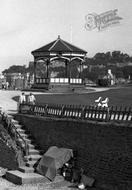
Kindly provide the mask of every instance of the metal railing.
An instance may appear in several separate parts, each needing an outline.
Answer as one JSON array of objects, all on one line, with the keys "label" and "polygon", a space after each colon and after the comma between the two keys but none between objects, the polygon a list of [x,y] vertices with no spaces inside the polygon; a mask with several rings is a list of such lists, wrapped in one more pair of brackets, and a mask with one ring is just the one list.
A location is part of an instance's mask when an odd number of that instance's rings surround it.
[{"label": "metal railing", "polygon": [[20,134],[17,130],[17,129],[13,121],[13,117],[3,112],[2,114],[1,112],[2,118],[2,119],[5,123],[5,126],[7,130],[15,142],[16,142],[17,146],[21,146],[20,147],[23,151],[24,152],[24,156],[28,156],[29,152],[28,147],[28,143],[26,141]]}]

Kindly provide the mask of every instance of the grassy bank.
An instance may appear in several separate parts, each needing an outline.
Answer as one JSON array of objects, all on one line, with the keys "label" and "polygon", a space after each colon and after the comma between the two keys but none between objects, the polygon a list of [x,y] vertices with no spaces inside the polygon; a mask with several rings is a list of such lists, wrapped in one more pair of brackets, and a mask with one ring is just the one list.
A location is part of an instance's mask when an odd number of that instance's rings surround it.
[{"label": "grassy bank", "polygon": [[15,153],[13,149],[7,145],[7,142],[6,142],[4,137],[8,137],[7,131],[4,128],[1,122],[0,124],[0,167],[6,168],[10,170],[13,169],[17,169],[18,167],[18,162],[17,164]]}]

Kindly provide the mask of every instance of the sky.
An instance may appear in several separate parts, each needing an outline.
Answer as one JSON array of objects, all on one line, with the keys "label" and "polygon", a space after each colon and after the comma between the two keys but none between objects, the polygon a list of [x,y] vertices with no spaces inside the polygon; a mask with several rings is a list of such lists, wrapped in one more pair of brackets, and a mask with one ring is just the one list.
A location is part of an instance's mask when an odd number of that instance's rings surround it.
[{"label": "sky", "polygon": [[[64,40],[70,42],[75,45],[87,51],[87,56],[89,57],[93,56],[98,52],[105,52],[110,51],[119,50],[132,56],[132,10],[131,12],[132,4],[132,0],[64,0],[1,0],[0,3],[0,72],[12,65],[28,65],[29,61],[33,61],[33,57],[30,52],[58,38],[58,34]],[[117,15],[123,18],[120,22],[120,24],[112,27],[109,27],[102,31],[98,31],[97,28],[90,31],[86,30],[85,25],[86,21],[85,19],[86,15],[93,13],[100,14],[110,10],[114,10],[118,9]]]}]

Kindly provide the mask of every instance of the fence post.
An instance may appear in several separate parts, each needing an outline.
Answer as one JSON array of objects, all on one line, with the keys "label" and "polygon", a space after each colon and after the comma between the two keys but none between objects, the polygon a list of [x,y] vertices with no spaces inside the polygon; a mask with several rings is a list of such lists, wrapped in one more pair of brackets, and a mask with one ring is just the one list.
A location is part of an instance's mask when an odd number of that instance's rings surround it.
[{"label": "fence post", "polygon": [[82,109],[81,118],[81,119],[85,119],[85,112],[86,106],[83,105]]},{"label": "fence post", "polygon": [[34,106],[35,105],[28,105],[30,106],[29,113],[29,114],[33,114],[34,112],[33,113],[34,108],[33,110]]},{"label": "fence post", "polygon": [[126,120],[128,121],[129,120],[129,116],[131,113],[131,107],[129,107],[127,112],[127,116]]},{"label": "fence post", "polygon": [[65,105],[62,105],[61,116],[62,117],[64,117],[64,111]]},{"label": "fence post", "polygon": [[21,106],[22,106],[19,102],[18,107],[18,112],[21,113]]},{"label": "fence post", "polygon": [[106,109],[107,113],[106,117],[106,121],[109,121],[110,117],[110,107],[107,107]]},{"label": "fence post", "polygon": [[45,116],[47,116],[47,112],[48,104],[46,104],[45,107]]}]

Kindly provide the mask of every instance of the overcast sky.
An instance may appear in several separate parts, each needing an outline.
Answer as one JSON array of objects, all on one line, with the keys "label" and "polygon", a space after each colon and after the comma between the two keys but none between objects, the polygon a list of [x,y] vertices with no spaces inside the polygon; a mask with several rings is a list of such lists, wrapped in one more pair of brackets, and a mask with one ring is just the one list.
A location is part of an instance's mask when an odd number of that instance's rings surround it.
[{"label": "overcast sky", "polygon": [[[4,69],[14,64],[28,65],[29,61],[33,60],[31,53],[31,51],[40,47],[56,39],[60,35],[62,39],[70,42],[72,39],[72,43],[87,51],[89,56],[93,56],[96,52],[103,52],[116,50],[120,50],[132,56],[132,0],[0,0],[0,67],[0,72]],[[120,25],[110,27],[105,30],[100,32],[96,29],[91,31],[87,31],[84,26],[85,24],[85,15],[95,12],[93,13],[99,14],[113,9],[118,9],[118,15],[123,18],[120,22]],[[72,27],[72,33],[70,32]]]}]

